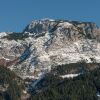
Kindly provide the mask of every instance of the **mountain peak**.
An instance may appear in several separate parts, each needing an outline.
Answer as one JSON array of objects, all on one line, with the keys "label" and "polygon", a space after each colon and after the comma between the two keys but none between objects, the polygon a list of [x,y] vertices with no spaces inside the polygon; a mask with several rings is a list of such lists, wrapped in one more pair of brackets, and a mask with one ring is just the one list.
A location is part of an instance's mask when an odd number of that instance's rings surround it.
[{"label": "mountain peak", "polygon": [[[72,78],[77,77],[83,74],[85,70],[88,71],[94,70],[100,66],[95,64],[100,63],[100,30],[95,23],[89,22],[72,21],[68,20],[59,20],[47,19],[43,19],[41,20],[34,20],[24,29],[23,33],[19,33],[11,32],[8,33],[4,32],[0,33],[0,65],[6,67],[18,75],[21,79],[25,80],[25,82],[29,82],[26,84],[25,90],[23,90],[25,94],[29,92],[34,90],[39,82],[43,79],[45,80],[45,76],[49,74],[51,74],[61,80],[63,80],[66,78]],[[31,81],[30,83],[29,80]]]},{"label": "mountain peak", "polygon": [[[89,58],[93,58],[96,59],[97,62],[99,62],[99,58],[98,60],[99,54],[98,55],[99,49],[99,39],[100,37],[99,29],[95,23],[87,22],[72,21],[64,20],[42,19],[43,20],[41,20],[37,20],[33,21],[24,29],[23,33],[8,33],[10,34],[4,33],[0,33],[0,42],[1,52],[0,50],[1,64],[5,63],[4,64],[5,66],[9,65],[10,69],[14,71],[18,70],[17,71],[17,74],[22,77],[33,77],[35,76],[31,73],[33,73],[36,71],[38,73],[43,73],[47,70],[49,71],[50,70],[52,66],[54,66],[71,63],[75,63],[85,58],[86,62],[91,62],[91,59]],[[77,57],[75,59],[73,56],[73,55]],[[35,77],[39,77],[37,73],[36,76]],[[92,51],[93,57],[91,54]],[[8,58],[9,60],[9,61],[7,60]],[[88,51],[88,56],[87,54]]]},{"label": "mountain peak", "polygon": [[93,38],[97,38],[98,33],[97,32],[99,29],[97,25],[95,23],[91,22],[82,22],[78,21],[64,20],[56,19],[58,20],[50,19],[46,18],[46,19],[37,20],[33,20],[30,24],[29,23],[23,31],[25,33],[32,33],[37,36],[38,35],[44,34],[48,32],[51,33],[57,33],[62,32],[64,34],[65,32],[65,35],[71,38],[72,37],[76,37],[74,38],[78,37]]}]

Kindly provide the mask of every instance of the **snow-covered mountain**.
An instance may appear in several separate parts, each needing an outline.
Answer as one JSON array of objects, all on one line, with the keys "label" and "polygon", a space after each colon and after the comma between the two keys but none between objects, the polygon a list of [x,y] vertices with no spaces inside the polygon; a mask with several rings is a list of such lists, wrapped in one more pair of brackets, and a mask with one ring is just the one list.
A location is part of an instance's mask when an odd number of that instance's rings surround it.
[{"label": "snow-covered mountain", "polygon": [[44,75],[44,74],[49,72],[56,66],[64,64],[75,63],[85,60],[88,63],[92,63],[93,61],[98,62],[100,62],[100,30],[96,24],[91,22],[81,22],[77,21],[61,20],[45,19],[41,19],[43,20],[33,20],[30,24],[26,26],[22,33],[18,33],[10,32],[12,33],[1,32],[0,35],[0,65],[7,67],[13,71],[18,75],[24,79],[28,77],[33,79],[37,79]]}]

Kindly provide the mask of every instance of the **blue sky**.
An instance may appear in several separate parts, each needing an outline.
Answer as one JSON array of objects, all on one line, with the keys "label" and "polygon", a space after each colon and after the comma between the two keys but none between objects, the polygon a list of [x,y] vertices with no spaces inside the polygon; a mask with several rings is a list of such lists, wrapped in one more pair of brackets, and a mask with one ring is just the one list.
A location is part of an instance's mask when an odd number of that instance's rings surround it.
[{"label": "blue sky", "polygon": [[100,27],[100,0],[0,0],[0,32],[5,31],[21,32],[27,24],[31,22],[34,19],[50,18],[59,19],[78,20],[83,21],[89,21],[96,22]]}]

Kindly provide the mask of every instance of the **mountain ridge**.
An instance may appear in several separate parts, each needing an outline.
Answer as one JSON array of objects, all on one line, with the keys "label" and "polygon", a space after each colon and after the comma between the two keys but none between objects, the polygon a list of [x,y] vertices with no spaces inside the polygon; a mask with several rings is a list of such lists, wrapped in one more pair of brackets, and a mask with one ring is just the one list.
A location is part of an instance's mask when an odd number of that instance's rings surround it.
[{"label": "mountain ridge", "polygon": [[[100,57],[100,29],[95,23],[89,22],[72,21],[64,20],[43,19],[42,20],[38,20],[34,21],[34,20],[29,24],[27,25],[23,31],[23,32],[19,33],[13,32],[4,32],[0,33],[0,65],[6,67],[12,71],[18,76],[25,81],[25,85],[26,85],[24,92],[24,93],[29,94],[33,93],[34,95],[34,90],[38,91],[38,88],[41,88],[41,84],[44,85],[39,82],[43,81],[44,83],[45,76],[49,74],[54,76],[51,77],[55,77],[59,80],[73,79],[78,77],[79,76],[86,75],[83,73],[87,73],[97,69],[99,69]],[[92,89],[94,88],[88,87]]]},{"label": "mountain ridge", "polygon": [[[24,67],[25,69],[30,70],[32,70],[28,72],[30,73],[33,69],[34,71],[34,67],[38,69],[44,70],[45,73],[45,70],[49,70],[52,68],[49,66],[55,66],[68,63],[74,63],[83,60],[83,59],[87,61],[85,62],[92,62],[90,58],[93,58],[97,60],[98,63],[99,61],[99,36],[100,36],[99,29],[95,23],[87,22],[82,22],[63,20],[43,19],[44,20],[33,21],[24,29],[23,33],[0,33],[1,34],[3,34],[0,37],[1,56],[3,59],[0,59],[0,63],[2,64],[3,63],[8,66],[12,66],[11,70],[12,69],[14,68],[13,65],[17,67],[14,70],[18,69],[17,65],[21,67],[21,66],[26,64],[29,68],[28,67]],[[6,61],[4,58],[8,59],[11,61]],[[72,57],[75,56],[76,56],[76,58]],[[6,50],[7,49],[8,50],[7,53]],[[6,55],[5,53],[3,52],[6,52]],[[20,65],[21,64],[23,65],[20,66]],[[25,73],[28,71],[24,70],[26,71]],[[7,48],[5,49],[2,48]]]}]

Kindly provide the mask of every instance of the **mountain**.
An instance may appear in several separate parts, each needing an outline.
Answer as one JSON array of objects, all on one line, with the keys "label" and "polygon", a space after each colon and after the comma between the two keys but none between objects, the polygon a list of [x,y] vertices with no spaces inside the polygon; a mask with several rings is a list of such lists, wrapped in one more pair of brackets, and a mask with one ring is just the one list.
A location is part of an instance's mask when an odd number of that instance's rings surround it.
[{"label": "mountain", "polygon": [[[54,84],[57,85],[61,83],[64,84],[67,82],[74,84],[73,80],[75,77],[76,81],[81,81],[78,83],[87,87],[84,88],[90,88],[89,94],[91,95],[91,91],[95,90],[92,98],[97,98],[97,96],[95,93],[100,90],[98,90],[96,85],[94,85],[95,76],[94,73],[92,78],[93,83],[91,83],[91,79],[89,74],[87,79],[89,83],[88,85],[87,83],[81,84],[80,82],[83,82],[82,77],[86,78],[85,74],[89,73],[87,72],[92,73],[98,69],[99,72],[100,54],[100,50],[99,52],[100,44],[100,29],[95,23],[91,22],[85,22],[66,20],[42,19],[40,20],[34,20],[28,25],[25,28],[21,33],[11,32],[1,32],[0,35],[0,65],[8,69],[16,75],[16,77],[20,77],[23,81],[25,86],[23,90],[27,95],[31,93],[33,97],[33,94],[38,95],[37,93],[42,93],[39,91],[44,91],[43,94],[44,97],[45,87],[47,91],[51,89],[46,87],[50,86],[53,87],[52,83],[51,86],[49,81],[50,81],[48,76],[53,77],[50,79],[54,78]],[[78,100],[76,99],[72,99],[72,94],[68,97],[64,97],[69,99],[62,99],[62,96],[60,100]],[[35,100],[45,100],[45,99],[40,99],[35,96],[35,98],[38,98]],[[60,93],[56,94],[52,93],[52,95],[60,95]],[[46,98],[46,100],[53,100],[52,98],[48,99]],[[81,99],[84,100],[93,100],[91,99]],[[91,85],[92,86],[88,87],[89,84]],[[59,100],[56,97],[55,100]],[[79,77],[81,77],[82,78],[76,79]],[[69,81],[67,80],[65,79],[69,79]],[[96,81],[95,84],[97,84]],[[66,94],[68,94],[67,91]],[[78,98],[77,95],[76,98]],[[98,76],[99,78],[99,73]]]}]

